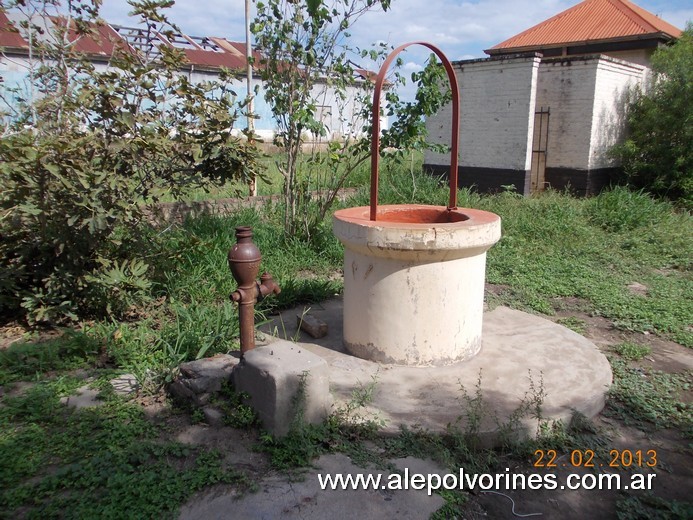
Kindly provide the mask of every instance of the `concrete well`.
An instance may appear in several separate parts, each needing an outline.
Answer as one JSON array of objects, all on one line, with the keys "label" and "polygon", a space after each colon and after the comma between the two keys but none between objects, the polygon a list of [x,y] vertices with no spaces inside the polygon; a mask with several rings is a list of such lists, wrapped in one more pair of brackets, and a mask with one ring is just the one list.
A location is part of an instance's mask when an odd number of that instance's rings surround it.
[{"label": "concrete well", "polygon": [[480,351],[482,325],[486,251],[501,238],[501,217],[489,212],[465,208],[448,210],[445,206],[411,205],[378,206],[377,220],[369,220],[370,207],[355,207],[337,211],[333,220],[334,233],[345,246],[344,279],[344,346],[350,353],[361,358],[388,364],[423,366],[440,366],[470,358]]}]

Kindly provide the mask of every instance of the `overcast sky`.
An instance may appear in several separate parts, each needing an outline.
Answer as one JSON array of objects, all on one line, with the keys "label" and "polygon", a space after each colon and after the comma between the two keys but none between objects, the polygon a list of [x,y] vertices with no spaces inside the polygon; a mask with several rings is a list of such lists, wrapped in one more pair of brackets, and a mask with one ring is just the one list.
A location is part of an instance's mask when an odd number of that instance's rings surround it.
[{"label": "overcast sky", "polygon": [[[389,12],[368,12],[352,27],[352,45],[363,48],[380,39],[394,46],[413,40],[424,40],[439,46],[450,60],[485,57],[484,50],[576,4],[580,0],[392,0]],[[169,17],[185,33],[195,36],[221,36],[233,41],[244,41],[244,0],[176,0],[175,5],[168,11]],[[683,30],[688,20],[693,20],[693,2],[689,0],[637,0],[635,3]],[[104,0],[101,15],[108,22],[123,25],[134,25],[135,21],[128,17],[129,6],[125,0]],[[420,51],[410,52],[405,58],[407,69],[416,70],[428,54],[422,47]]]}]

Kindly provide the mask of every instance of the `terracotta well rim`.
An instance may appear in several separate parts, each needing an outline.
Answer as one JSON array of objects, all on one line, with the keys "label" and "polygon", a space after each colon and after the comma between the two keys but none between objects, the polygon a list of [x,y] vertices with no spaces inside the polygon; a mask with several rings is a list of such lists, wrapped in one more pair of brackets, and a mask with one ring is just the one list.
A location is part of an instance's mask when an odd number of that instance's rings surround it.
[{"label": "terracotta well rim", "polygon": [[417,204],[401,204],[397,205],[378,205],[377,217],[375,221],[370,220],[370,206],[351,207],[339,210],[334,213],[334,219],[366,227],[385,228],[420,229],[441,228],[463,228],[480,226],[492,224],[500,220],[500,216],[487,211],[469,208],[459,208],[450,210],[445,206],[441,206]]}]

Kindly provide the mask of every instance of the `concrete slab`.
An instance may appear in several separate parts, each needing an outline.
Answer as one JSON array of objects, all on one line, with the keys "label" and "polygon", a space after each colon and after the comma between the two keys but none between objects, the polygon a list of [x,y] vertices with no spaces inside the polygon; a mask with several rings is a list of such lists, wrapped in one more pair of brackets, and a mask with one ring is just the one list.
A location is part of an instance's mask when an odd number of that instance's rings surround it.
[{"label": "concrete slab", "polygon": [[[524,435],[536,434],[537,422],[530,409],[520,418],[518,410],[529,402],[541,398],[541,419],[568,422],[575,411],[591,418],[599,413],[605,404],[605,394],[612,381],[611,368],[606,358],[593,343],[569,329],[538,316],[503,307],[484,314],[482,348],[479,354],[470,360],[442,367],[413,367],[379,364],[345,354],[334,332],[341,329],[340,299],[322,305],[319,318],[328,323],[330,334],[324,339],[299,344],[326,360],[330,368],[330,387],[335,399],[335,407],[350,401],[354,389],[373,384],[373,400],[364,412],[385,421],[383,434],[397,434],[401,427],[418,427],[436,432],[445,432],[449,425],[456,425],[464,432],[479,409],[470,409],[469,402],[478,392],[483,402],[482,421],[477,431],[485,444],[498,442],[501,426],[514,422],[517,431]],[[287,313],[295,314],[295,308]]]},{"label": "concrete slab", "polygon": [[75,394],[61,398],[60,402],[65,405],[76,409],[91,408],[100,406],[105,403],[98,398],[100,391],[92,388],[88,385],[84,385],[76,390]]},{"label": "concrete slab", "polygon": [[[439,495],[428,495],[426,490],[350,489],[321,489],[318,474],[381,475],[381,482],[386,483],[390,472],[356,467],[347,456],[340,454],[329,454],[321,457],[315,464],[316,468],[306,473],[303,482],[287,482],[285,476],[275,476],[261,481],[259,492],[240,497],[227,493],[217,496],[202,495],[182,508],[179,520],[218,519],[268,520],[281,519],[322,520],[326,518],[392,518],[418,520],[427,518],[445,504]],[[431,468],[431,464],[411,458],[398,460],[398,469],[410,468],[410,473],[418,472],[422,468]]]}]

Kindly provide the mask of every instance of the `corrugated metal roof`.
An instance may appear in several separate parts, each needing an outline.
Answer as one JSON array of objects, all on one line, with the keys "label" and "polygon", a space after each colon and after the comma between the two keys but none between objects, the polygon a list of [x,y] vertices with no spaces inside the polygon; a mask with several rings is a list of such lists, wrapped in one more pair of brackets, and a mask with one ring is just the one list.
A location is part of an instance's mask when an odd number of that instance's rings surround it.
[{"label": "corrugated metal roof", "polygon": [[586,0],[531,28],[498,44],[485,52],[489,54],[496,54],[500,52],[532,50],[541,47],[555,47],[567,44],[594,42],[617,41],[647,37],[659,37],[666,40],[679,37],[682,31],[642,8],[626,0]]},{"label": "corrugated metal roof", "polygon": [[218,52],[212,51],[192,49],[185,49],[184,52],[188,61],[196,66],[212,68],[220,68],[222,67],[233,70],[245,69],[247,63],[245,56],[238,56],[225,51]]},{"label": "corrugated metal roof", "polygon": [[[76,41],[75,49],[97,59],[109,60],[116,48],[129,49],[133,52],[141,51],[145,52],[156,51],[159,46],[166,45],[182,49],[190,65],[206,69],[218,69],[223,67],[235,70],[244,70],[247,65],[245,54],[245,44],[229,41],[222,38],[198,37],[181,34],[172,35],[172,40],[156,33],[150,33],[140,28],[130,28],[103,23],[90,25],[91,33],[79,35],[73,20],[68,29],[68,37],[70,41]],[[29,47],[27,40],[22,35],[23,29],[16,30],[22,19],[22,14],[10,11],[6,12],[0,11],[0,47],[18,52],[27,52]],[[40,36],[44,41],[48,38],[53,26],[65,26],[67,20],[57,17],[46,17],[45,19],[35,20],[35,24],[40,23],[45,29]],[[252,51],[258,64],[260,57],[257,51]]]}]

